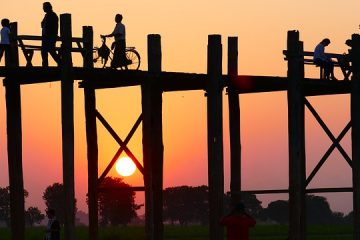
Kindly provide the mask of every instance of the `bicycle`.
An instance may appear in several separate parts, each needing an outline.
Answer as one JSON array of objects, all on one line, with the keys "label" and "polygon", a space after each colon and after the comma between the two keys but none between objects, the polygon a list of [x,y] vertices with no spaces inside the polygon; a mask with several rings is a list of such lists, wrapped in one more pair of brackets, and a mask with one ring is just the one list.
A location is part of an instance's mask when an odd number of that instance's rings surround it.
[{"label": "bicycle", "polygon": [[[95,47],[93,50],[93,61],[98,67],[103,68],[111,67],[110,64],[111,61],[107,61],[110,59],[112,61],[114,52],[106,45],[106,37],[101,36],[102,41],[102,45],[99,47]],[[140,55],[135,48],[136,47],[126,47],[125,52],[128,64],[119,67],[119,68],[127,70],[138,70],[140,66],[141,60]]]}]

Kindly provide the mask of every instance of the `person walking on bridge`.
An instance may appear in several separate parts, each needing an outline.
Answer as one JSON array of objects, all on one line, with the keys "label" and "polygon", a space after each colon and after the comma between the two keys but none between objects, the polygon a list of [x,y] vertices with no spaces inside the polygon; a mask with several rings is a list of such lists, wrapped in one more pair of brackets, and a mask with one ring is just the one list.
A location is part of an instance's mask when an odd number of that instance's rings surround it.
[{"label": "person walking on bridge", "polygon": [[50,2],[44,2],[43,5],[43,10],[45,13],[45,15],[41,23],[42,31],[42,44],[41,49],[42,63],[43,67],[48,67],[48,52],[51,55],[58,65],[60,65],[61,60],[59,56],[56,52],[56,42],[58,35],[58,16],[53,10],[52,6]]},{"label": "person walking on bridge", "polygon": [[115,19],[116,24],[114,29],[113,32],[107,35],[101,35],[101,37],[114,37],[114,41],[111,48],[114,50],[113,58],[111,64],[111,68],[125,67],[126,70],[127,68],[127,64],[132,63],[126,57],[125,51],[126,47],[126,35],[125,26],[122,22],[123,16],[120,14],[116,14]]}]

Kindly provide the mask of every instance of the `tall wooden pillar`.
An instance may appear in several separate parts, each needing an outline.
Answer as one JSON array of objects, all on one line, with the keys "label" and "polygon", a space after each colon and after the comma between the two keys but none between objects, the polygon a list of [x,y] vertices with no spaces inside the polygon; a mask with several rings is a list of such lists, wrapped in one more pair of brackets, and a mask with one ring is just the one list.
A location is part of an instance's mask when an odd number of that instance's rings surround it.
[{"label": "tall wooden pillar", "polygon": [[219,221],[223,214],[224,177],[223,168],[223,147],[222,104],[222,91],[223,87],[222,78],[222,52],[221,35],[209,35],[208,40],[208,62],[207,71],[208,75],[207,96],[207,113],[208,135],[208,174],[209,196],[209,208],[210,240],[222,240],[224,236],[223,228],[219,225]]},{"label": "tall wooden pillar", "polygon": [[[162,92],[161,83],[156,80],[158,79],[149,79],[141,85],[142,100],[143,128],[143,162],[145,171],[144,175],[145,191],[145,206],[146,228],[146,240],[163,240],[163,224],[162,213],[163,199],[162,195],[163,187],[163,147],[162,124]],[[148,35],[148,72],[161,72],[161,39],[160,35]]]},{"label": "tall wooden pillar", "polygon": [[289,143],[289,217],[289,228],[290,240],[304,240],[306,227],[305,208],[305,147],[304,112],[304,97],[302,88],[304,76],[304,69],[302,53],[303,49],[302,42],[299,41],[299,31],[289,31],[287,43],[288,73],[288,121]]},{"label": "tall wooden pillar", "polygon": [[71,15],[69,14],[61,14],[60,19],[60,31],[62,43],[61,48],[62,59],[61,68],[61,107],[62,129],[62,143],[63,165],[63,179],[65,202],[65,216],[64,231],[65,239],[70,240],[75,240],[75,200],[74,177],[74,128],[73,81],[71,72],[72,70],[72,59],[71,52],[72,44]]},{"label": "tall wooden pillar", "polygon": [[[98,147],[97,136],[96,113],[96,99],[95,90],[92,85],[89,79],[84,88],[85,106],[86,128],[87,149],[88,167],[88,201],[89,223],[89,240],[98,240],[98,191],[97,192],[98,184]],[[85,26],[83,29],[84,53],[84,68],[89,69],[93,69],[93,59],[92,55],[93,49],[93,29],[89,26]]]},{"label": "tall wooden pillar", "polygon": [[238,37],[228,37],[228,76],[230,77],[230,81],[228,89],[229,120],[230,144],[230,188],[232,203],[235,204],[241,200],[241,150],[240,127],[240,114],[239,95],[236,89],[232,83],[236,78],[238,74]]},{"label": "tall wooden pillar", "polygon": [[[19,79],[6,78],[4,81],[5,89],[6,106],[7,136],[8,164],[9,172],[10,200],[10,208],[11,240],[22,240],[25,238],[24,195],[23,173],[22,166],[22,136],[21,113],[21,95]],[[11,51],[5,54],[6,59],[5,60],[6,67],[10,68],[19,66],[18,55],[16,40],[11,46]],[[17,35],[17,23],[11,23],[11,32],[16,39]]]},{"label": "tall wooden pillar", "polygon": [[351,113],[352,131],[351,135],[352,139],[352,169],[353,191],[353,231],[353,240],[360,240],[360,228],[359,230],[360,222],[360,37],[358,34],[354,34],[352,37],[353,46],[351,51],[352,63],[352,69],[353,75],[351,81]]}]

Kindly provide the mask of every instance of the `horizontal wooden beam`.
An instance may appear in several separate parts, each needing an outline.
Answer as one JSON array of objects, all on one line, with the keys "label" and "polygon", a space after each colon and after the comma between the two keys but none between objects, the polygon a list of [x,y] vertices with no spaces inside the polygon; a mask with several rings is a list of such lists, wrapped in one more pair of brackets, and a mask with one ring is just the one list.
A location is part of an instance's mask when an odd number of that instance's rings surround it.
[{"label": "horizontal wooden beam", "polygon": [[[205,74],[170,72],[153,73],[145,71],[134,71],[130,70],[126,71],[102,68],[86,69],[79,67],[74,67],[72,70],[73,79],[80,80],[79,87],[82,88],[88,85],[95,89],[102,89],[124,87],[135,86],[139,86],[144,82],[150,79],[155,79],[161,82],[163,92],[177,91],[198,90],[206,90],[208,76]],[[254,76],[240,75],[230,80],[229,75],[223,75],[223,83],[224,87],[228,86],[231,80],[234,84],[235,89],[239,94],[284,91],[288,89],[288,82],[286,77],[264,76]],[[4,67],[0,67],[0,77],[11,78],[11,81],[18,81],[19,84],[29,84],[59,81],[61,76],[61,72],[59,67],[50,67],[46,68],[40,67],[20,67],[14,68]],[[305,96],[329,95],[338,94],[347,94],[350,90],[350,81],[334,81],[306,78],[304,81],[304,92]]]},{"label": "horizontal wooden beam", "polygon": [[[352,192],[353,190],[353,188],[349,187],[343,187],[341,188],[318,188],[306,189],[305,192],[308,193],[326,193],[345,192]],[[268,190],[245,190],[241,191],[241,193],[256,194],[285,194],[289,193],[289,190],[287,189],[270,189]]]}]

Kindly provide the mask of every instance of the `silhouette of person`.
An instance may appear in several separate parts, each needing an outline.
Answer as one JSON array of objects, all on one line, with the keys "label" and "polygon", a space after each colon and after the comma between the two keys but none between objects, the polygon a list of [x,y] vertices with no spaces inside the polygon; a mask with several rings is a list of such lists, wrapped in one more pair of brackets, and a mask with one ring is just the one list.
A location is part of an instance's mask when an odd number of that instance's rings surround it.
[{"label": "silhouette of person", "polygon": [[45,13],[45,15],[41,23],[42,31],[42,45],[41,50],[42,62],[42,66],[47,68],[48,64],[48,52],[51,55],[58,65],[60,65],[61,60],[55,49],[56,45],[56,41],[58,34],[58,18],[57,14],[53,11],[52,6],[50,2],[44,2],[43,5],[43,10]]},{"label": "silhouette of person", "polygon": [[314,54],[314,62],[316,65],[324,68],[324,71],[325,79],[330,80],[330,76],[332,80],[337,80],[335,76],[334,75],[334,64],[331,59],[331,58],[326,55],[325,52],[325,47],[329,45],[331,43],[330,40],[331,39],[325,38],[315,47]]},{"label": "silhouette of person", "polygon": [[115,19],[116,24],[114,29],[113,32],[107,35],[100,35],[103,37],[114,37],[114,41],[111,47],[114,51],[114,55],[112,60],[111,65],[112,68],[125,67],[125,69],[127,69],[127,65],[129,61],[126,57],[125,53],[126,43],[126,35],[125,26],[122,22],[123,16],[120,14],[116,14]]},{"label": "silhouette of person", "polygon": [[9,19],[5,18],[1,20],[1,22],[2,28],[0,32],[1,39],[0,42],[0,62],[5,52],[6,59],[7,58],[8,58],[10,54],[9,55],[10,51],[10,23]]},{"label": "silhouette of person", "polygon": [[248,240],[249,238],[249,228],[254,227],[256,223],[256,222],[250,215],[246,213],[244,204],[242,203],[238,203],[228,215],[224,217],[220,220],[220,224],[226,226],[227,230],[227,240]]},{"label": "silhouette of person", "polygon": [[46,230],[45,240],[60,240],[60,224],[55,215],[55,210],[53,209],[47,209],[46,212],[48,218],[48,222]]}]

